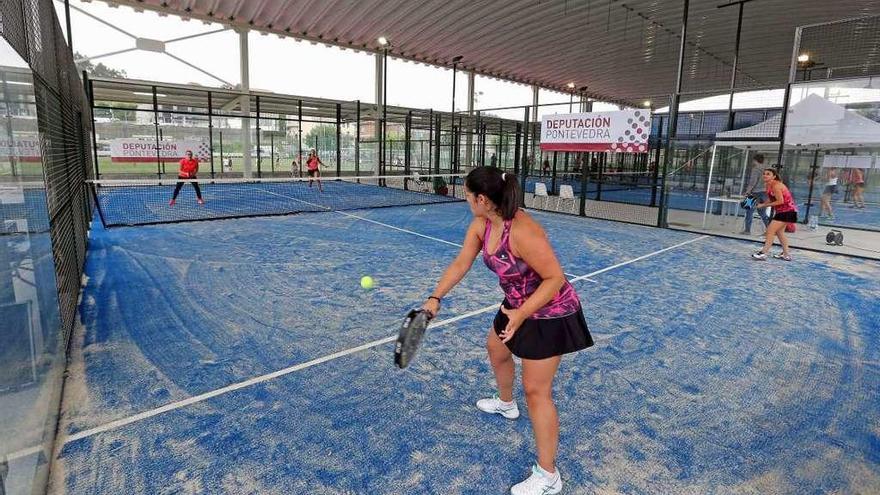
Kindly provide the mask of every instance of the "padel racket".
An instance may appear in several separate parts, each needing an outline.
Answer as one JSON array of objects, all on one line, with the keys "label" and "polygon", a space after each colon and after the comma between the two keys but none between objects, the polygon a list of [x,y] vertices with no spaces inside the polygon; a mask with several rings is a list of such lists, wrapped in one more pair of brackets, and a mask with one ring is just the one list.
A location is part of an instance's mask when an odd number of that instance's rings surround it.
[{"label": "padel racket", "polygon": [[406,367],[414,356],[420,344],[432,316],[428,311],[419,309],[420,310],[412,309],[406,316],[401,326],[399,335],[396,343],[394,355],[394,361],[397,366],[402,369]]},{"label": "padel racket", "polygon": [[753,209],[757,206],[758,202],[757,197],[749,193],[740,203],[740,207],[744,209]]}]

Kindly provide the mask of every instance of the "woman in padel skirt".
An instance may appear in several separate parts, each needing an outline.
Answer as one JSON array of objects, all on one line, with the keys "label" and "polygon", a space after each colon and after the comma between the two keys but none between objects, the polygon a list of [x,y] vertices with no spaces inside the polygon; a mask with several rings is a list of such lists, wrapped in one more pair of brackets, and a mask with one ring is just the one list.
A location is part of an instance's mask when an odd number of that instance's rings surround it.
[{"label": "woman in padel skirt", "polygon": [[578,296],[567,280],[542,227],[528,214],[518,208],[520,189],[516,177],[495,167],[476,167],[465,179],[466,198],[474,217],[467,231],[461,251],[445,272],[423,308],[435,315],[440,310],[440,301],[466,274],[477,256],[481,255],[487,267],[498,275],[505,298],[487,337],[488,356],[495,375],[498,393],[495,397],[478,400],[475,406],[481,411],[511,419],[519,418],[519,410],[513,395],[515,364],[513,356],[521,358],[523,388],[535,436],[537,460],[529,477],[511,488],[513,495],[556,494],[562,489],[561,475],[555,463],[559,432],[558,416],[552,397],[552,384],[563,354],[574,352],[593,345]]},{"label": "woman in padel skirt", "polygon": [[758,209],[769,207],[773,207],[773,216],[766,230],[766,236],[764,245],[762,249],[752,254],[753,258],[757,260],[766,260],[774,242],[774,237],[778,238],[782,247],[782,252],[771,255],[777,259],[791,261],[788,242],[785,232],[786,226],[797,222],[797,207],[787,186],[783,183],[776,170],[772,168],[764,169],[762,177],[765,185],[768,200],[757,205]]},{"label": "woman in padel skirt", "polygon": [[320,191],[323,192],[322,184],[320,178],[320,167],[323,163],[318,156],[316,150],[312,148],[307,159],[307,167],[309,179],[308,185],[311,187],[313,177],[316,180]]}]

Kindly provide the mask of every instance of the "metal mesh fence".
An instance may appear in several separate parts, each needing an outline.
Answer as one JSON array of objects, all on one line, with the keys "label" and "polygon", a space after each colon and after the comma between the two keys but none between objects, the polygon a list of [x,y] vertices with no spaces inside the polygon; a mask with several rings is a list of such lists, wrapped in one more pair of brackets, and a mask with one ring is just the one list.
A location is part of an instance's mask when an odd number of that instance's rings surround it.
[{"label": "metal mesh fence", "polygon": [[[91,210],[85,184],[93,168],[89,146],[91,121],[83,87],[59,23],[51,0],[4,0],[0,2],[0,34],[13,54],[0,69],[5,116],[0,174],[0,252],[3,263],[0,272],[0,315],[13,331],[0,334],[0,412],[5,423],[0,438],[0,492],[41,493],[46,488],[56,432],[67,347],[76,318]],[[7,400],[3,395],[20,391],[31,388],[33,400]],[[22,305],[32,309],[22,312],[14,311]],[[15,372],[21,368],[30,370],[23,374]]]},{"label": "metal mesh fence", "polygon": [[880,36],[880,16],[871,16],[803,27],[800,31],[795,81],[808,81],[820,79],[836,79],[875,75],[880,74],[880,48],[878,40]]}]

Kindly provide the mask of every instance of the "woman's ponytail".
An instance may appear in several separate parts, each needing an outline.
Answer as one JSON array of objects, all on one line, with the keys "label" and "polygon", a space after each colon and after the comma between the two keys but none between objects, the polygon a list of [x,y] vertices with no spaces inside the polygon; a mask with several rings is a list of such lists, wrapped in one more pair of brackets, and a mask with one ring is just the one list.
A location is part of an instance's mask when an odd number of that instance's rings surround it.
[{"label": "woman's ponytail", "polygon": [[515,215],[519,207],[519,203],[521,195],[519,182],[514,174],[506,172],[502,174],[503,185],[501,202],[498,206],[499,212],[504,220],[511,220]]},{"label": "woman's ponytail", "polygon": [[515,175],[495,167],[483,166],[474,168],[465,179],[465,184],[468,190],[476,195],[482,194],[491,200],[504,220],[511,220],[515,215],[518,209],[521,196],[520,186]]}]

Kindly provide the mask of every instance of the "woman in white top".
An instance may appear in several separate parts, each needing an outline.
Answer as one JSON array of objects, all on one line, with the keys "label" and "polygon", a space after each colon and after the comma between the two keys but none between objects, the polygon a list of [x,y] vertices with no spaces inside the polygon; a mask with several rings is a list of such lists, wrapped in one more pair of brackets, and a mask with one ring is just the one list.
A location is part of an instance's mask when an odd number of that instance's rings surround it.
[{"label": "woman in white top", "polygon": [[834,220],[833,210],[831,204],[832,196],[837,193],[838,179],[838,172],[836,168],[827,168],[824,173],[825,185],[821,198],[820,217],[826,217],[831,220]]}]

